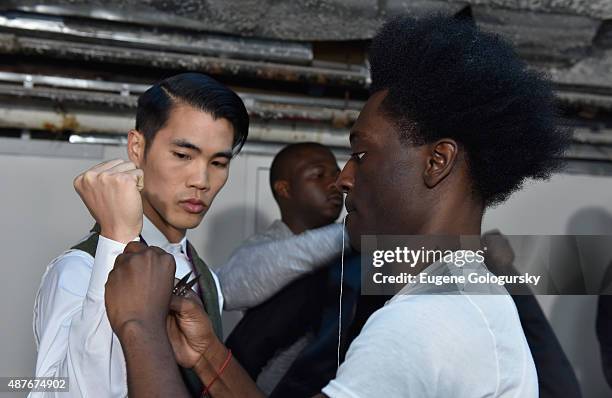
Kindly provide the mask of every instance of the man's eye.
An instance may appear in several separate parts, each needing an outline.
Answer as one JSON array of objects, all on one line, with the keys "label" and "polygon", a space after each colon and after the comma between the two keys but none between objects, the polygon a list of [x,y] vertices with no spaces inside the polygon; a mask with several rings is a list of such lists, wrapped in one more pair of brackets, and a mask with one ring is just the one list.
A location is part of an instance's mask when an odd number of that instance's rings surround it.
[{"label": "man's eye", "polygon": [[360,162],[365,154],[366,152],[364,151],[362,152],[353,153],[351,156],[355,161]]},{"label": "man's eye", "polygon": [[228,165],[228,163],[226,163],[219,161],[214,161],[213,160],[212,165],[219,168],[226,168]]},{"label": "man's eye", "polygon": [[173,155],[178,158],[184,160],[189,160],[190,158],[190,156],[186,154],[178,152],[173,152]]}]

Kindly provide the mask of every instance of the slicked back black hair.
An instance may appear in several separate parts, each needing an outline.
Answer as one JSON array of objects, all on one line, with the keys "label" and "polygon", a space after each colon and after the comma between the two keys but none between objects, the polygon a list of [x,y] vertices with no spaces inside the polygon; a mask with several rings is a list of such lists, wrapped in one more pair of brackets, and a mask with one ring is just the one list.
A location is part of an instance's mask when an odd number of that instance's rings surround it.
[{"label": "slicked back black hair", "polygon": [[137,111],[135,128],[144,135],[146,141],[145,148],[145,154],[150,147],[157,132],[164,127],[168,120],[171,110],[175,105],[183,103],[210,114],[215,120],[221,118],[227,119],[233,127],[234,135],[232,148],[235,155],[239,152],[247,138],[249,125],[249,117],[243,102],[236,93],[207,75],[196,73],[183,73],[168,78],[153,85],[139,97]]},{"label": "slicked back black hair", "polygon": [[372,80],[371,91],[387,90],[387,94],[381,105],[385,113],[396,126],[405,142],[415,145],[429,143],[445,137],[454,139],[465,149],[474,191],[488,205],[497,205],[522,186],[526,178],[546,179],[562,165],[561,157],[569,143],[569,132],[557,127],[554,95],[548,82],[519,59],[510,45],[497,35],[480,31],[469,19],[434,15],[418,20],[407,17],[398,17],[386,23],[373,39],[369,53]]}]

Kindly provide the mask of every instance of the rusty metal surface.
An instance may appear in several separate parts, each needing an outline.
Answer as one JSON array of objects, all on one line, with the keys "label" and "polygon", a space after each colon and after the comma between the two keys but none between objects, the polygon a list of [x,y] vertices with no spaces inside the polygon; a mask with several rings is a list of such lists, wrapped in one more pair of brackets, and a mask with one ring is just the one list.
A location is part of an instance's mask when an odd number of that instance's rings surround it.
[{"label": "rusty metal surface", "polygon": [[[281,139],[279,134],[291,134],[291,128],[279,129],[278,122],[302,127],[317,124],[329,129],[345,129],[355,120],[359,107],[357,103],[338,105],[338,98],[363,95],[369,84],[369,73],[362,63],[365,43],[351,59],[352,64],[341,64],[342,58],[323,58],[316,41],[330,41],[341,51],[344,40],[368,40],[386,18],[401,13],[417,16],[433,12],[458,13],[471,17],[483,29],[502,34],[516,45],[518,53],[534,67],[550,76],[556,87],[560,103],[572,113],[573,121],[612,126],[612,0],[309,0],[298,2],[267,0],[7,0],[0,2],[0,54],[17,60],[24,56],[34,62],[56,61],[55,65],[75,61],[98,71],[107,67],[130,71],[125,74],[134,81],[148,82],[135,76],[140,71],[199,71],[224,78],[250,89],[273,93],[270,99],[244,98],[250,113],[258,121],[271,122],[271,133],[264,126],[257,130],[261,137]],[[95,108],[108,112],[133,111],[136,91],[122,97],[120,93],[56,86],[29,88],[5,82],[0,84],[0,96],[6,101],[36,101],[60,107]],[[274,96],[283,90],[312,94],[312,103],[293,98],[284,102]],[[84,126],[82,120],[54,119],[48,130]],[[22,25],[13,16],[35,19],[35,15],[26,13],[44,13],[48,24]],[[594,134],[610,135],[611,128],[607,127]],[[328,87],[332,88],[335,98],[320,98],[329,94]],[[0,73],[11,69],[0,66]]]},{"label": "rusty metal surface", "polygon": [[[61,109],[86,109],[104,112],[134,113],[138,97],[149,86],[143,85],[131,85],[118,82],[99,82],[80,79],[60,79],[50,76],[37,76],[0,72],[0,99],[12,104],[19,102],[25,103],[29,102],[46,103]],[[244,101],[248,111],[252,118],[264,120],[276,120],[305,123],[323,123],[338,128],[349,128],[356,119],[363,103],[355,101],[345,101],[325,99],[305,98],[283,95],[262,95],[238,92]],[[54,130],[50,127],[45,130]]]},{"label": "rusty metal surface", "polygon": [[189,54],[114,46],[69,42],[57,40],[24,37],[0,32],[0,53],[33,55],[68,60],[84,60],[88,62],[101,62],[119,64],[139,65],[152,68],[199,71],[216,75],[231,75],[251,78],[297,82],[354,87],[365,87],[368,80],[368,75],[366,71],[343,70],[295,65],[211,57]]},{"label": "rusty metal surface", "polygon": [[267,61],[306,64],[310,63],[313,59],[312,47],[310,43],[249,38],[242,38],[233,36],[209,34],[201,32],[126,24],[110,24],[104,21],[78,19],[55,16],[44,16],[22,13],[8,12],[0,16],[0,29],[24,35],[33,35],[40,37],[96,43],[103,43],[131,47],[136,47],[205,55],[220,56],[237,59],[263,60]]},{"label": "rusty metal surface", "polygon": [[467,6],[481,6],[526,12],[583,16],[599,20],[612,19],[612,3],[608,0],[392,0],[385,1],[367,0],[316,0],[298,1],[254,0],[37,0],[6,0],[0,5],[0,9],[12,9],[58,15],[72,15],[114,21],[120,21],[158,26],[171,26],[197,30],[218,32],[238,35],[274,38],[289,40],[351,40],[371,38],[375,31],[386,17],[400,12],[413,15],[421,15],[426,12],[440,12],[455,13]]},{"label": "rusty metal surface", "polygon": [[502,35],[511,41],[517,48],[519,53],[525,58],[537,60],[541,62],[559,62],[568,64],[575,63],[589,54],[595,37],[602,22],[584,16],[541,13],[519,11],[476,6],[471,11],[475,21],[482,28]]},{"label": "rusty metal surface", "polygon": [[375,0],[350,1],[326,0],[312,0],[301,2],[281,2],[269,0],[114,0],[107,1],[95,0],[23,0],[25,1],[7,1],[2,7],[26,11],[62,15],[75,15],[117,21],[122,21],[159,26],[171,26],[249,36],[276,38],[292,40],[344,40],[369,37],[379,24],[379,9]]},{"label": "rusty metal surface", "polygon": [[[524,12],[528,11],[546,13],[552,13],[588,16],[597,19],[608,19],[612,18],[612,2],[608,0],[459,0],[460,2],[467,3],[471,5],[482,5],[499,8],[504,8],[523,11]],[[449,0],[454,2],[455,0]]]}]

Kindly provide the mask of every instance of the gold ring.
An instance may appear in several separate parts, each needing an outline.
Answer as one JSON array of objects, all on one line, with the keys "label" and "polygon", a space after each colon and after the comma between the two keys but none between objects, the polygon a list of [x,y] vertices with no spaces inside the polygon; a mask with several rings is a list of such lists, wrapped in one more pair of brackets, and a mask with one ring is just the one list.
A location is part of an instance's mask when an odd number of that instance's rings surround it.
[{"label": "gold ring", "polygon": [[141,191],[144,187],[144,179],[142,175],[138,175],[137,177],[137,181],[136,185],[138,190]]}]

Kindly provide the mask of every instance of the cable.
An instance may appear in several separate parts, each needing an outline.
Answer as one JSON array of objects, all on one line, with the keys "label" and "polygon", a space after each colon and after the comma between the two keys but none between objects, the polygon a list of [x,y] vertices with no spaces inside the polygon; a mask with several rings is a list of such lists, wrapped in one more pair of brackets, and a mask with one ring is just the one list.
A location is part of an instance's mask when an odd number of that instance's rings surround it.
[{"label": "cable", "polygon": [[340,365],[340,349],[341,345],[342,325],[342,302],[343,290],[344,268],[345,241],[346,226],[345,228],[347,215],[346,214],[343,220],[342,241],[341,269],[340,291],[339,296],[339,312],[338,335],[337,358],[337,370]]}]

